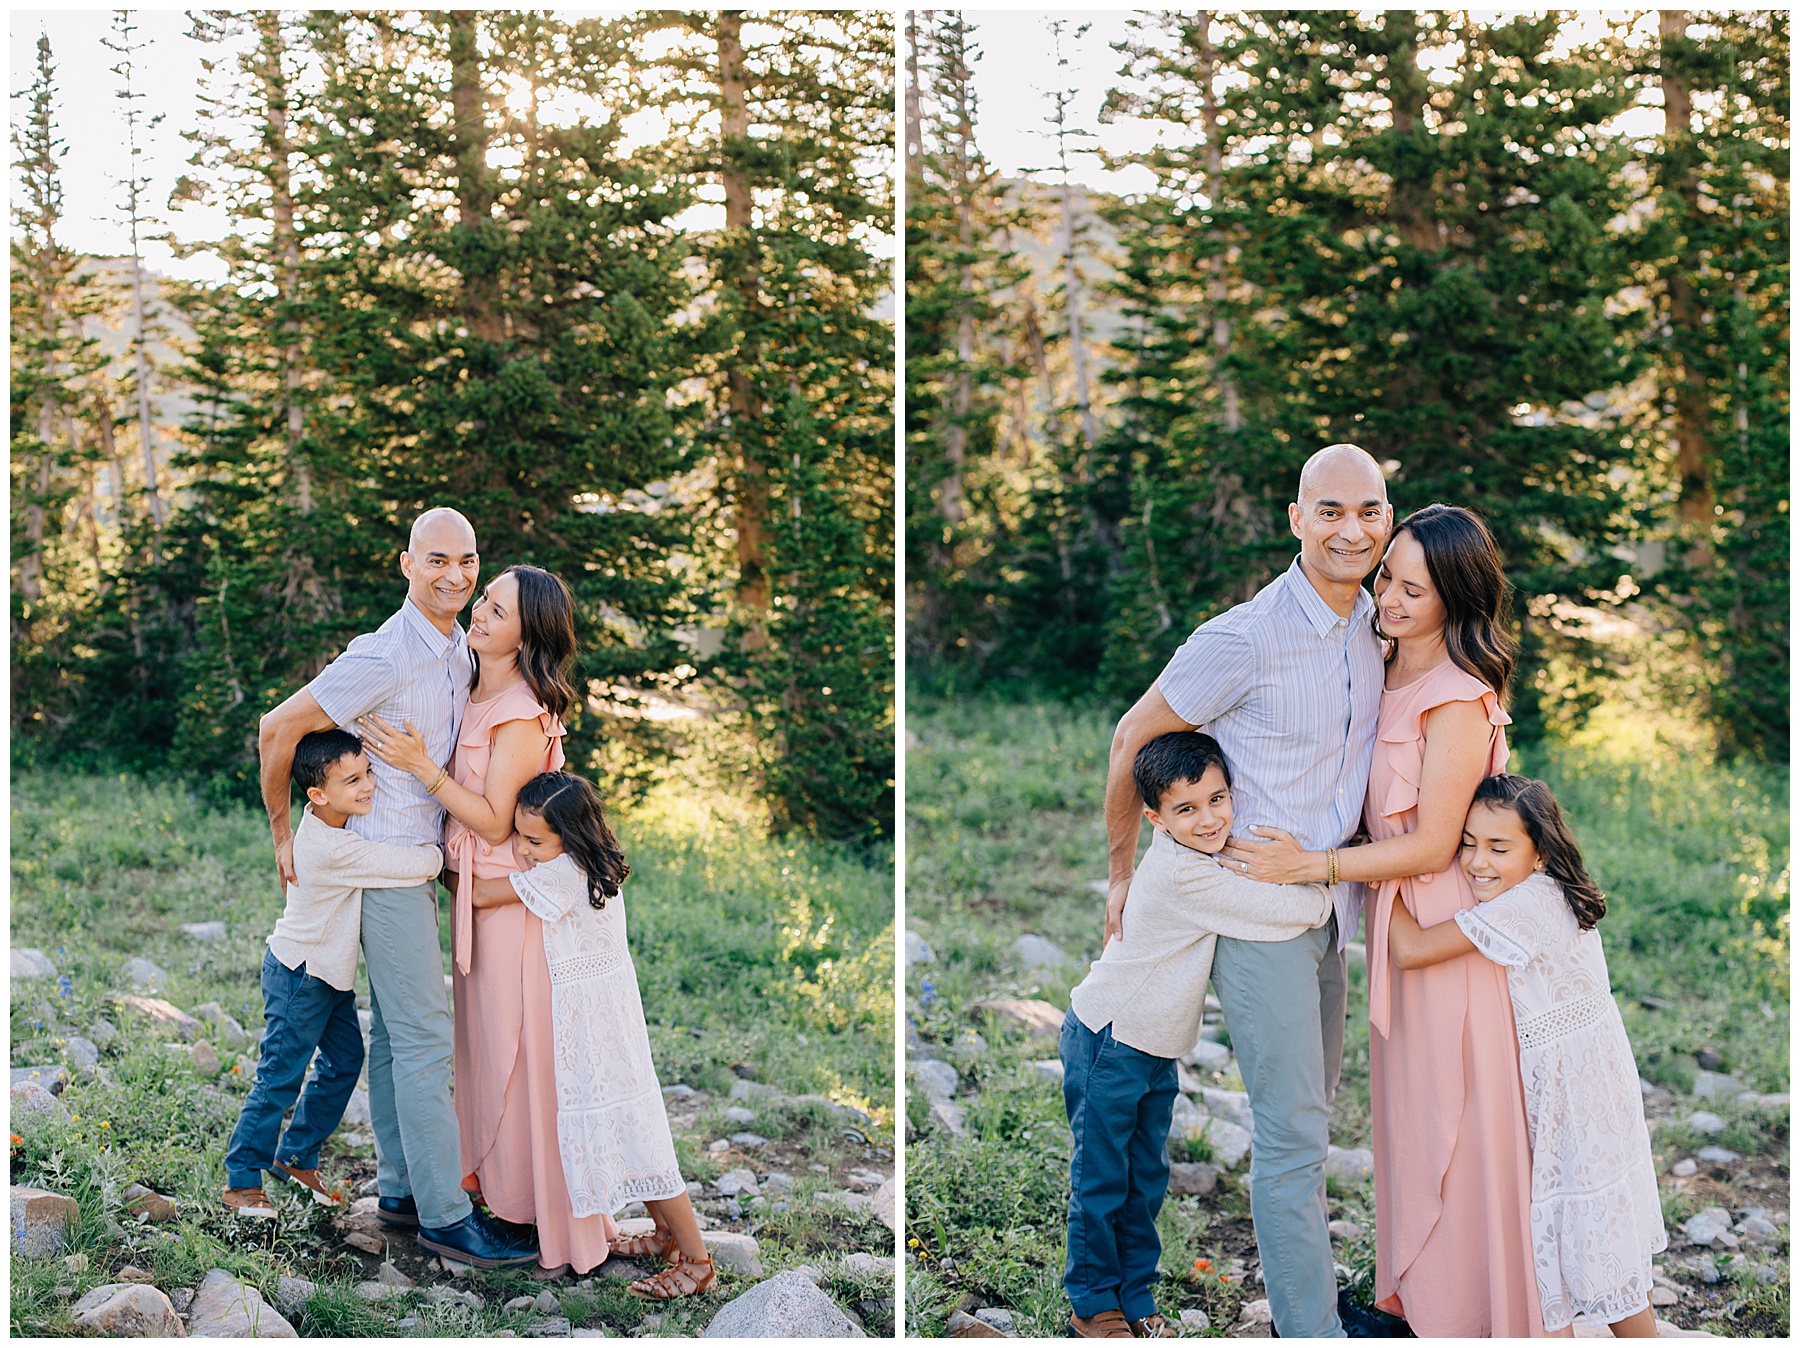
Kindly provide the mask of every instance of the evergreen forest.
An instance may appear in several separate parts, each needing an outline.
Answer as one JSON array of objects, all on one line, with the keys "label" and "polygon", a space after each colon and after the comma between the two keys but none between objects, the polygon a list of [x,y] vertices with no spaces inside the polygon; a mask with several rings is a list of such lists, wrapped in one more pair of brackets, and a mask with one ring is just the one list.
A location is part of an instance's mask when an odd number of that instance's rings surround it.
[{"label": "evergreen forest", "polygon": [[[400,604],[399,553],[420,510],[449,503],[475,523],[487,578],[513,562],[541,565],[571,585],[580,637],[569,758],[612,792],[647,783],[698,740],[764,803],[770,825],[827,839],[876,841],[893,830],[893,21],[847,12],[645,12],[586,18],[528,11],[192,11],[190,35],[211,50],[187,172],[173,183],[136,173],[117,187],[132,254],[89,257],[66,243],[59,113],[74,99],[116,96],[119,141],[137,153],[159,64],[126,11],[115,17],[110,74],[63,69],[47,35],[13,113],[11,496],[13,747],[28,762],[182,773],[217,801],[255,799],[257,719]],[[178,250],[211,251],[230,274],[209,284],[152,275],[138,245],[163,230]],[[233,226],[224,241],[183,239],[176,218],[188,202],[226,211]]]},{"label": "evergreen forest", "polygon": [[[1042,100],[1049,170],[1006,178],[982,154],[979,23],[941,9],[908,14],[905,24],[907,639],[922,689],[1013,690],[1126,704],[1144,690],[1195,624],[1256,593],[1295,555],[1284,512],[1305,458],[1325,444],[1351,440],[1383,462],[1397,516],[1439,500],[1474,507],[1491,523],[1516,589],[1513,614],[1523,659],[1511,695],[1518,739],[1577,728],[1622,675],[1701,719],[1719,752],[1785,762],[1788,750],[1789,45],[1785,11],[1479,15],[1446,11],[1153,13],[1135,16],[1099,120],[1150,119],[1167,132],[1155,149],[1101,156],[1108,167],[1148,169],[1153,190],[1113,196],[1079,186],[1068,157],[1089,144],[1063,90]],[[1077,20],[1053,18],[1059,43],[1083,41]]]}]

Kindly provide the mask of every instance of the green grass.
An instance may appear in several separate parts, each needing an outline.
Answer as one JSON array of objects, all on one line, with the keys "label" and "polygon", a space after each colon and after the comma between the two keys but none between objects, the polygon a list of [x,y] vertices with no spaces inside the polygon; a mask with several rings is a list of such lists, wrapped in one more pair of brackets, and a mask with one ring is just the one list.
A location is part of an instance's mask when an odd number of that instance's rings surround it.
[{"label": "green grass", "polygon": [[[1606,707],[1576,736],[1515,753],[1510,768],[1550,781],[1610,902],[1601,928],[1611,975],[1642,1072],[1655,1080],[1692,1079],[1696,1053],[1712,1052],[1751,1089],[1788,1090],[1787,774],[1773,767],[1711,763],[1695,735],[1634,709]],[[962,1008],[984,996],[1038,996],[1066,1008],[1068,989],[1100,950],[1103,899],[1088,886],[1106,875],[1102,801],[1112,716],[1054,703],[975,698],[944,700],[913,694],[907,727],[921,742],[908,750],[907,925],[923,936],[938,958],[908,975],[911,1032],[941,1052],[971,1023]],[[1060,1288],[1069,1140],[1059,1090],[1022,1063],[1056,1055],[1053,1042],[990,1033],[987,1053],[959,1069],[981,1098],[968,1111],[971,1138],[956,1142],[927,1129],[923,1102],[909,1093],[909,1119],[923,1134],[907,1151],[908,1333],[940,1335],[952,1309],[969,1297],[1014,1308],[1021,1333],[1059,1335],[1069,1310]],[[1217,1334],[1261,1288],[1221,1282],[1218,1251],[1244,1251],[1248,1239],[1247,1198],[1229,1179],[1212,1197],[1170,1200],[1160,1222],[1165,1248],[1164,1310],[1206,1308]],[[1335,1145],[1369,1145],[1365,975],[1353,964],[1344,1074],[1331,1125]],[[1707,1106],[1727,1119],[1726,1147],[1776,1160],[1785,1192],[1787,1124],[1726,1101]],[[1051,938],[1079,962],[1048,977],[1012,972],[1005,950],[1024,931]],[[1333,1213],[1373,1231],[1373,1205],[1366,1186],[1332,1190]],[[1786,1296],[1762,1287],[1744,1301],[1749,1325],[1786,1324]],[[1701,1142],[1674,1126],[1656,1136],[1659,1157],[1686,1153]],[[1368,1236],[1336,1251],[1355,1276],[1373,1258]]]},{"label": "green grass", "polygon": [[[27,772],[12,783],[13,946],[42,948],[67,980],[16,981],[11,999],[13,1066],[60,1061],[63,1027],[85,1036],[98,1017],[110,1017],[122,1034],[102,1055],[109,1082],[74,1081],[62,1096],[74,1119],[32,1130],[12,1151],[12,1179],[75,1196],[83,1214],[69,1251],[90,1257],[85,1272],[72,1273],[61,1260],[13,1259],[12,1333],[68,1335],[71,1300],[135,1262],[167,1289],[194,1285],[209,1267],[226,1267],[272,1294],[277,1276],[293,1273],[321,1283],[321,1292],[296,1323],[302,1334],[356,1336],[390,1332],[389,1314],[419,1314],[424,1335],[489,1334],[524,1323],[499,1309],[507,1298],[538,1287],[526,1274],[490,1274],[456,1282],[485,1296],[485,1310],[365,1304],[350,1289],[369,1274],[329,1227],[328,1213],[271,1188],[284,1212],[275,1229],[248,1240],[222,1216],[223,1155],[247,1081],[229,1072],[211,1083],[108,1005],[127,957],[146,956],[171,975],[160,996],[185,1009],[216,1000],[256,1040],[263,1020],[258,978],[264,937],[281,909],[265,821],[247,809],[210,810],[181,786],[126,777]],[[626,890],[630,936],[659,1076],[721,1095],[743,1073],[793,1096],[815,1095],[865,1111],[870,1146],[892,1147],[892,858],[769,836],[747,802],[671,789],[652,794],[614,820],[634,870]],[[811,1205],[812,1193],[837,1186],[808,1168],[865,1163],[867,1153],[824,1102],[755,1103],[757,1124],[798,1181],[792,1210],[755,1228],[768,1272],[854,1249],[888,1249],[886,1228]],[[647,1306],[605,1279],[588,1294],[560,1288],[568,1312],[618,1333],[643,1323]],[[686,1175],[706,1181],[722,1168],[704,1144],[722,1131],[724,1099],[713,1099],[675,1140]],[[710,1296],[670,1307],[648,1333],[697,1334],[718,1306],[747,1285],[725,1276]],[[139,1181],[176,1200],[184,1215],[168,1227],[141,1227],[120,1211],[120,1192]],[[323,1162],[326,1173],[371,1173],[372,1148],[348,1146],[340,1129]],[[224,920],[228,939],[201,945],[179,932],[179,923]],[[874,1303],[884,1292],[844,1286]]]}]

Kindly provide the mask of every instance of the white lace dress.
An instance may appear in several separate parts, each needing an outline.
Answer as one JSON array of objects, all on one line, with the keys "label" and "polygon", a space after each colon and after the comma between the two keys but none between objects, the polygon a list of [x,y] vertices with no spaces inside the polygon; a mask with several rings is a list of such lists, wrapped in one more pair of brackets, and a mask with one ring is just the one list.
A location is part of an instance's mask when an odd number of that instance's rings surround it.
[{"label": "white lace dress", "polygon": [[1581,929],[1557,881],[1539,873],[1494,899],[1454,915],[1460,927],[1484,956],[1506,967],[1517,1030],[1532,1161],[1531,1227],[1544,1327],[1553,1333],[1583,1313],[1610,1323],[1646,1308],[1652,1286],[1651,1258],[1668,1246],[1635,1063],[1610,986],[1599,933]]},{"label": "white lace dress", "polygon": [[598,911],[589,902],[585,878],[567,854],[509,877],[524,906],[541,919],[551,984],[558,1142],[574,1216],[612,1215],[630,1202],[673,1198],[685,1192],[653,1062],[634,967],[627,944],[624,904],[617,893]]}]

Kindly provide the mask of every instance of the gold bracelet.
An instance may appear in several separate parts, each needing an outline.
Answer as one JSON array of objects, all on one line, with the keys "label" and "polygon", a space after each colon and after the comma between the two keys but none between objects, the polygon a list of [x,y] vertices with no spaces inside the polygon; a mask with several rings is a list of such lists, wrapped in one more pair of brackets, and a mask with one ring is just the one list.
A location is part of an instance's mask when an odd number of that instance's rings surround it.
[{"label": "gold bracelet", "polygon": [[1339,861],[1337,848],[1327,848],[1327,886],[1334,886],[1339,883]]},{"label": "gold bracelet", "polygon": [[429,795],[434,795],[441,788],[448,776],[448,767],[441,769],[439,776],[427,789]]}]

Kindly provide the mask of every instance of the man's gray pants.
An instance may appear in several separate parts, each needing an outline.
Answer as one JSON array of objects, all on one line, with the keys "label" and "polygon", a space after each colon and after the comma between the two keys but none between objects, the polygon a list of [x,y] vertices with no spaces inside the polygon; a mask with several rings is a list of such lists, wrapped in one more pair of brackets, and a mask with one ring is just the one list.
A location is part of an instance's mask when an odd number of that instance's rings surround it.
[{"label": "man's gray pants", "polygon": [[440,1228],[454,1225],[470,1215],[472,1204],[461,1186],[461,1140],[450,1091],[455,1043],[440,949],[436,884],[403,888],[365,889],[362,901],[362,940],[370,988],[371,1023],[368,1065],[370,1107],[377,1152],[379,1194],[414,1198],[421,1227]]},{"label": "man's gray pants", "polygon": [[1338,950],[1336,916],[1323,926],[1284,943],[1218,939],[1211,975],[1254,1115],[1251,1173],[1251,1207],[1261,1264],[1276,1329],[1283,1338],[1343,1337],[1337,1311],[1336,1280],[1327,1223],[1324,1166],[1328,1148],[1330,1107],[1341,1067],[1347,999],[1346,959]]}]

